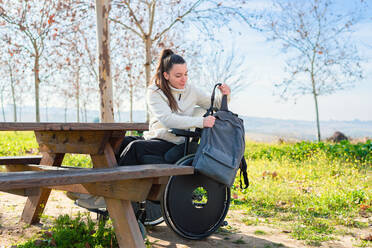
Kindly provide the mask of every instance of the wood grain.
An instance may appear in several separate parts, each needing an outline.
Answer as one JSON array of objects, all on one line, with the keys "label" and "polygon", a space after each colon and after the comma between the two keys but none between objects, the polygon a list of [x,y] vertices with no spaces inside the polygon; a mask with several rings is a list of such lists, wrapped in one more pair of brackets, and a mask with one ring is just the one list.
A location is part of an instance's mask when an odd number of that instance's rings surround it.
[{"label": "wood grain", "polygon": [[[48,200],[51,190],[43,188],[37,188],[35,194],[28,197],[21,218],[22,221],[28,224],[38,223]],[[65,154],[61,153],[51,154],[47,153],[43,153],[43,156],[40,162],[41,164],[51,166],[60,166],[63,160]],[[29,172],[20,172],[4,173],[12,175],[19,173],[43,173],[41,172]],[[26,186],[22,188],[27,188]],[[12,189],[14,188],[9,188]]]},{"label": "wood grain", "polygon": [[72,130],[79,131],[87,130],[96,131],[104,130],[117,131],[144,131],[148,130],[148,123],[48,123],[18,122],[17,123],[11,122],[0,122],[0,131],[64,131],[62,130],[69,131],[74,131]]},{"label": "wood grain", "polygon": [[128,166],[99,169],[69,169],[59,170],[37,171],[28,171],[5,173],[0,173],[0,190],[40,187],[63,185],[78,184],[98,182],[102,182],[123,180],[145,178],[150,178],[176,175],[193,174],[194,171],[192,166],[178,166],[171,164],[155,164],[153,165],[148,165]]},{"label": "wood grain", "polygon": [[145,179],[134,179],[122,181],[102,182],[97,183],[79,184],[69,185],[55,186],[51,186],[47,188],[62,190],[79,193],[86,193],[99,196],[124,200],[141,201],[145,200],[151,188],[153,180],[152,178],[147,178]]},{"label": "wood grain", "polygon": [[39,164],[41,160],[42,156],[35,155],[33,156],[16,156],[0,157],[0,165],[4,165],[19,164]]}]

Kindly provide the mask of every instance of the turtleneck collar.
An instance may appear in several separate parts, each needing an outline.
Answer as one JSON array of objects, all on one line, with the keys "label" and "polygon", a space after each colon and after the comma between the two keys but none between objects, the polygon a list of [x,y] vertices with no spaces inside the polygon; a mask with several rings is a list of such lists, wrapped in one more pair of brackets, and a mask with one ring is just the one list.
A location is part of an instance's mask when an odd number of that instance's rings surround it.
[{"label": "turtleneck collar", "polygon": [[178,89],[173,87],[169,84],[169,86],[172,92],[177,93],[181,93],[185,92],[187,85],[187,83],[185,87],[186,88],[181,89]]}]

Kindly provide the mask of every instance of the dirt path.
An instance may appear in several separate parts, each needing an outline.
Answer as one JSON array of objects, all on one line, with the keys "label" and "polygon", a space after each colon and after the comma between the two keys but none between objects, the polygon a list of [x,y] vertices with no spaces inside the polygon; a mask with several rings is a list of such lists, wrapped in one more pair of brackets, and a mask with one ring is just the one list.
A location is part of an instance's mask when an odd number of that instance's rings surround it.
[{"label": "dirt path", "polygon": [[[148,240],[152,243],[154,248],[179,248],[188,247],[199,248],[246,247],[265,248],[286,247],[290,248],[307,247],[303,242],[291,239],[289,235],[278,229],[263,225],[253,226],[247,226],[239,221],[242,215],[237,211],[230,210],[228,215],[227,220],[231,229],[227,232],[220,232],[202,241],[192,241],[180,238],[169,228],[163,222],[161,225],[154,227],[148,229]],[[78,212],[83,213],[87,212],[85,209],[75,206],[72,201],[65,196],[64,192],[58,191],[53,191],[44,212],[45,218],[42,218],[42,224],[34,226],[29,226],[19,222],[20,218],[26,198],[14,195],[4,193],[0,193],[0,248],[11,247],[12,244],[28,240],[36,234],[41,232],[43,228],[47,228],[51,224],[53,217],[57,217],[61,214],[68,214],[71,216],[76,216]],[[354,240],[352,236],[341,237],[339,241],[334,241],[323,244],[322,247],[342,248],[353,247]],[[256,230],[262,231],[262,235],[255,235]],[[96,214],[91,214],[92,218],[96,219]]]}]

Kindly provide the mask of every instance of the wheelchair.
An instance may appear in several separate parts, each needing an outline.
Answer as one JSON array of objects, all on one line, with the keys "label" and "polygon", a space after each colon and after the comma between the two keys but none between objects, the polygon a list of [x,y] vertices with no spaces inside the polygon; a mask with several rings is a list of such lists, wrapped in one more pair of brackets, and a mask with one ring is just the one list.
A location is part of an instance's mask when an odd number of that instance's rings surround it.
[{"label": "wheelchair", "polygon": [[[230,202],[230,188],[207,177],[196,172],[194,175],[173,176],[169,179],[160,202],[147,201],[140,203],[133,203],[133,207],[137,217],[146,225],[156,225],[165,220],[166,224],[177,234],[185,238],[195,240],[202,239],[209,236],[215,232],[220,226],[227,225],[227,222],[224,220],[229,208]],[[176,146],[170,149],[163,157],[150,155],[143,156],[143,164],[166,163],[174,163],[178,165],[191,166],[194,158],[201,132],[201,130],[191,131],[176,129],[169,130],[176,135],[185,137],[185,143]]]},{"label": "wheelchair", "polygon": [[[142,224],[152,226],[157,225],[164,221],[174,232],[184,238],[195,240],[206,238],[215,232],[220,226],[227,225],[225,218],[230,205],[231,192],[229,187],[197,172],[192,175],[171,176],[159,202],[147,200],[143,202],[131,202],[141,229]],[[169,131],[177,136],[181,136],[185,138],[185,143],[173,147],[162,156],[148,155],[143,156],[141,164],[173,164],[185,166],[192,166],[195,154],[201,134],[201,128],[194,131],[190,131],[178,129],[172,129]],[[213,111],[214,92],[216,87],[222,84],[216,84],[211,99],[211,107],[204,116],[208,114],[209,111]],[[227,104],[227,98],[225,98],[225,104]],[[107,210],[105,213],[107,219]]]}]

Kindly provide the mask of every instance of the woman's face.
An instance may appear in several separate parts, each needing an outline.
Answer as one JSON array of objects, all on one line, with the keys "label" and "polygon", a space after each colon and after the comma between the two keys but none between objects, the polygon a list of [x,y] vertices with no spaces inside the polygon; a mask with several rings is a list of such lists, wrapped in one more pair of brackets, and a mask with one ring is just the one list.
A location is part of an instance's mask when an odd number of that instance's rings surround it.
[{"label": "woman's face", "polygon": [[178,89],[184,89],[188,78],[188,74],[187,67],[186,63],[182,64],[174,64],[170,70],[169,73],[165,72],[163,74],[166,80],[168,80],[171,86]]}]

